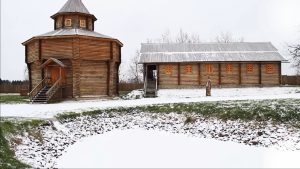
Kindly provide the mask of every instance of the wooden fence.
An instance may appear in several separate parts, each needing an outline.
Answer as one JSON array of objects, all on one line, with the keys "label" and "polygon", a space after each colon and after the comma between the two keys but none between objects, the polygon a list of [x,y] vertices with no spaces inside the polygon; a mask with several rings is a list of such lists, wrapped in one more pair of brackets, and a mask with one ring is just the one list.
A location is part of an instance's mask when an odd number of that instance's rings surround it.
[{"label": "wooden fence", "polygon": [[282,78],[282,84],[285,85],[300,85],[300,76],[291,76],[283,75]]}]

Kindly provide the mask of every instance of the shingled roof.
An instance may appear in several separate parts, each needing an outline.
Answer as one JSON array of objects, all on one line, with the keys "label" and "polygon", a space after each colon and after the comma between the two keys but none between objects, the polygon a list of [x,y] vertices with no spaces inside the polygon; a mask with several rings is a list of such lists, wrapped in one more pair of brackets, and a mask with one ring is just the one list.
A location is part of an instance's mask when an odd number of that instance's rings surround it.
[{"label": "shingled roof", "polygon": [[286,59],[280,55],[277,49],[269,42],[234,42],[230,43],[200,43],[196,44],[186,43],[145,43],[141,45],[140,63],[161,63],[184,62],[188,62],[219,61],[217,62],[224,61],[285,61]]}]

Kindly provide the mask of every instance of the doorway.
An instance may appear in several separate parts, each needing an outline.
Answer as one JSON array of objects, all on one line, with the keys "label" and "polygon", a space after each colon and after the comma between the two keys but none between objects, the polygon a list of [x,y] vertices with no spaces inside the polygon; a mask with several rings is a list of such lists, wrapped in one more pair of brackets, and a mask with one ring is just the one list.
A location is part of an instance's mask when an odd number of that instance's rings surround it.
[{"label": "doorway", "polygon": [[147,65],[146,72],[146,77],[147,89],[155,89],[156,91],[157,87],[157,70],[156,65]]}]

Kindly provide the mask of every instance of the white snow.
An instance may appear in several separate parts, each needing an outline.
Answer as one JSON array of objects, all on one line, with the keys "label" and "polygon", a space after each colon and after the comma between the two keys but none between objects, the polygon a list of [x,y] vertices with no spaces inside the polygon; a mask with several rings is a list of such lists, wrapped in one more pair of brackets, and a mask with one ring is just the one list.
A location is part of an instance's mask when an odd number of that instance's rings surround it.
[{"label": "white snow", "polygon": [[59,103],[51,104],[1,104],[1,116],[6,117],[22,117],[45,118],[53,118],[56,114],[66,112],[79,112],[98,109],[117,107],[137,106],[154,104],[173,103],[195,102],[212,101],[235,100],[253,100],[270,99],[291,98],[295,98],[300,99],[300,87],[265,87],[263,88],[221,88],[223,89],[216,88],[212,88],[212,97],[205,97],[205,89],[162,89],[158,91],[158,98],[146,98],[131,100],[93,100],[71,101],[67,101]]},{"label": "white snow", "polygon": [[189,137],[183,134],[174,134],[161,131],[149,131],[141,129],[133,129],[129,130],[115,130],[105,134],[88,137],[81,140],[66,149],[67,151],[58,159],[56,167],[61,168],[145,168],[165,167],[174,168],[210,167],[217,168],[231,168],[235,167],[239,168],[244,167],[250,168],[257,167],[278,168],[300,167],[300,151],[285,151],[259,147],[252,147],[230,141],[224,142],[212,139],[206,139],[194,137]]}]

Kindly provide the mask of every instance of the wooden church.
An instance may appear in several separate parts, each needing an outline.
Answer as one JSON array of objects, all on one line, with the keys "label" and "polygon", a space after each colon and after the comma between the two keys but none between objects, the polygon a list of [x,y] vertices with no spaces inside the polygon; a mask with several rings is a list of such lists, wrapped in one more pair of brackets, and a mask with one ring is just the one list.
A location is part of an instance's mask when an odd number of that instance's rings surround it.
[{"label": "wooden church", "polygon": [[211,81],[213,86],[220,87],[232,87],[255,86],[277,86],[281,84],[281,63],[286,60],[281,56],[276,48],[269,42],[233,42],[231,43],[201,43],[197,44],[187,43],[142,43],[141,48],[140,62],[144,67],[144,78],[146,94],[150,96],[155,94],[158,89],[171,88],[197,88],[204,87],[209,78]]},{"label": "wooden church", "polygon": [[23,43],[25,47],[25,61],[27,64],[29,72],[30,91],[29,95],[32,102],[48,102],[54,99],[68,98],[89,97],[114,96],[118,94],[118,72],[121,61],[121,47],[124,45],[117,39],[98,33],[94,31],[94,23],[97,19],[94,15],[90,13],[84,5],[81,0],[68,0],[64,6],[55,14],[51,17],[54,21],[54,31],[49,32],[32,38]]}]

